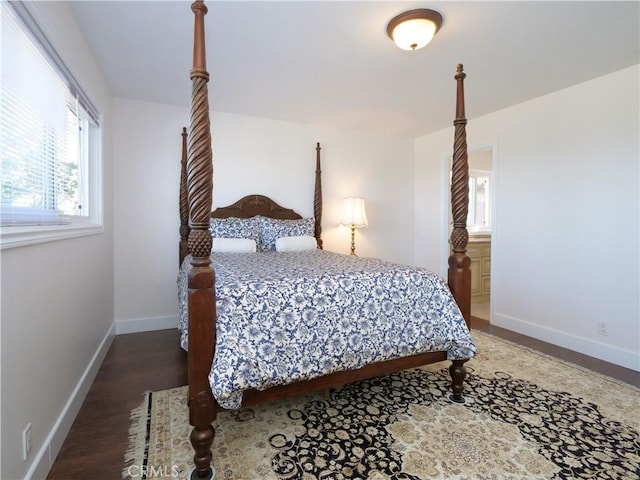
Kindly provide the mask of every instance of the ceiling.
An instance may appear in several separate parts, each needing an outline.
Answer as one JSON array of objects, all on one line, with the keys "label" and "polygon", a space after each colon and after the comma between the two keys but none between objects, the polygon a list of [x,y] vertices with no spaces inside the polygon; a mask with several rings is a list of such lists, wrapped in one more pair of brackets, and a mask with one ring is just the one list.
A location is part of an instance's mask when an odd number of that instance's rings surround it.
[{"label": "ceiling", "polygon": [[[517,2],[290,1],[227,2],[209,1],[205,21],[211,110],[371,133],[416,137],[450,126],[455,114],[455,64],[465,64],[466,115],[470,119],[639,63],[640,59],[640,3],[603,1]],[[189,105],[193,34],[193,14],[187,1],[74,1],[70,4],[105,75],[113,96],[183,106]],[[413,53],[398,49],[386,35],[386,23],[399,12],[414,8],[432,8],[443,14],[443,25],[429,46]]]}]

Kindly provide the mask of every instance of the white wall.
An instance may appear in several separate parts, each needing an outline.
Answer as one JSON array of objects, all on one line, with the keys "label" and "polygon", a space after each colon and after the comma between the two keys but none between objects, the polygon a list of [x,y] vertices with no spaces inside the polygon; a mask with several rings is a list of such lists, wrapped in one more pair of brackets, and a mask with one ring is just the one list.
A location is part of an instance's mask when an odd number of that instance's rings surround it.
[{"label": "white wall", "polygon": [[[481,145],[495,145],[497,150],[494,171],[496,198],[492,248],[492,323],[617,364],[640,370],[639,246],[639,67],[635,66],[480,118],[472,118],[472,98],[467,103],[469,150]],[[446,274],[442,267],[445,256],[445,211],[424,210],[420,207],[447,197],[443,158],[451,154],[453,133],[452,128],[416,139],[416,263]],[[608,322],[608,336],[597,335],[598,321]]]},{"label": "white wall", "polygon": [[[216,112],[212,112],[212,132],[214,175],[214,207],[231,204],[246,194],[258,193],[269,196],[282,205],[294,209],[304,216],[312,216],[315,174],[316,142],[322,145],[323,193],[323,236],[325,249],[348,253],[350,246],[349,230],[338,226],[342,197],[355,195],[366,197],[370,227],[357,231],[357,253],[407,263],[412,262],[413,200],[413,139],[360,135],[315,128],[308,125]],[[114,102],[114,190],[115,316],[118,332],[170,327],[177,324],[177,299],[176,286],[178,227],[178,188],[181,152],[181,129],[188,120],[188,109],[117,98]]]},{"label": "white wall", "polygon": [[[113,321],[112,218],[111,200],[110,101],[102,76],[86,45],[68,5],[61,3],[29,3],[28,6],[64,60],[104,116],[102,123],[104,135],[104,233],[90,236],[10,249],[1,251],[2,298],[1,315],[2,437],[1,441],[2,461],[0,477],[4,479],[45,478],[73,420],[111,339],[109,335]],[[22,460],[22,431],[28,422],[32,423],[33,447],[26,462]]]},{"label": "white wall", "polygon": [[153,324],[160,328],[168,328],[175,325],[177,302],[175,291],[176,271],[178,260],[176,247],[179,236],[178,229],[178,187],[181,153],[181,130],[188,118],[188,110],[178,107],[114,99],[113,105],[114,199],[114,313],[116,322],[123,320],[153,318]]}]

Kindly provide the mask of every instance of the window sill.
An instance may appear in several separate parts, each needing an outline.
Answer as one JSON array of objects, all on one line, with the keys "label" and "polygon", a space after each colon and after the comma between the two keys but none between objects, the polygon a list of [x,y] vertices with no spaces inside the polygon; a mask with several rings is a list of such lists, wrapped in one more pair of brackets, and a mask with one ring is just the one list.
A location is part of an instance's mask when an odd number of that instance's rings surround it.
[{"label": "window sill", "polygon": [[79,237],[103,233],[104,229],[102,225],[86,223],[75,223],[77,224],[59,225],[35,226],[16,226],[0,227],[0,249],[6,249]]}]

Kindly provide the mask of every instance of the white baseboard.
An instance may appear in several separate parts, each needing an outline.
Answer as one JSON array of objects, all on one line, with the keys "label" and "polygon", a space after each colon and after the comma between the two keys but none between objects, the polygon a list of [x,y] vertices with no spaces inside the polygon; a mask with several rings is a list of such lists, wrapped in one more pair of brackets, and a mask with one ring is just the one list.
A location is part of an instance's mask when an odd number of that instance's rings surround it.
[{"label": "white baseboard", "polygon": [[25,476],[25,480],[45,480],[58,454],[75,419],[113,341],[115,335],[165,329],[178,328],[178,315],[171,316],[148,318],[141,318],[114,322],[104,337],[86,368],[64,407],[46,438],[42,446],[35,456]]},{"label": "white baseboard", "polygon": [[101,342],[53,426],[33,460],[25,476],[25,480],[45,480],[75,419],[113,341],[115,333],[115,324],[113,324]]},{"label": "white baseboard", "polygon": [[179,324],[179,320],[177,315],[168,316],[145,318],[139,318],[123,320],[119,320],[115,322],[115,331],[116,335],[142,332],[169,329],[177,329]]},{"label": "white baseboard", "polygon": [[620,366],[640,372],[640,352],[625,349],[603,343],[539,325],[498,313],[494,313],[491,317],[491,324],[565,348]]}]

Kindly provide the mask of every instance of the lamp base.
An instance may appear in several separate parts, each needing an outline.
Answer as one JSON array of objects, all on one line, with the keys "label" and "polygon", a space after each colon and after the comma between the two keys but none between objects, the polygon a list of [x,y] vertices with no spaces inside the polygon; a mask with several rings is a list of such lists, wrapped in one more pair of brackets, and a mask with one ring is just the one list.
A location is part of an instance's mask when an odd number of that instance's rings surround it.
[{"label": "lamp base", "polygon": [[351,227],[351,251],[350,255],[353,256],[357,256],[355,253],[355,225],[352,224]]}]

